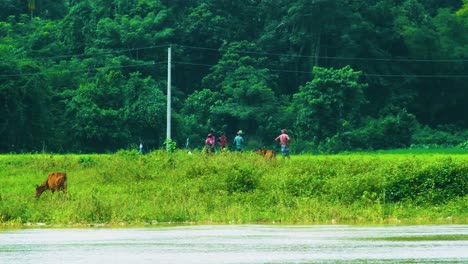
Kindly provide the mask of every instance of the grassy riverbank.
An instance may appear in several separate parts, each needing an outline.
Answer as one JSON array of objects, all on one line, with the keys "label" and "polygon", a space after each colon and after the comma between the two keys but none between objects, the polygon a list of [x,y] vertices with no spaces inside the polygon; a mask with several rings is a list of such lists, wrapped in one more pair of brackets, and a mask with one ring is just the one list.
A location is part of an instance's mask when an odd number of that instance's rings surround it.
[{"label": "grassy riverbank", "polygon": [[[60,155],[40,154],[0,155],[0,226],[43,223],[48,224],[72,225],[105,223],[110,224],[180,223],[191,222],[202,224],[211,223],[237,223],[327,224],[331,223],[362,224],[435,224],[468,224],[468,154],[353,154],[326,156],[294,156],[289,160],[266,161],[255,153],[230,153],[207,156],[197,153],[190,155],[183,151],[170,154],[160,150],[142,156],[132,151],[122,151],[116,154],[102,155]],[[34,197],[34,186],[44,181],[50,171],[67,171],[69,195],[53,195],[46,191],[38,201]]]}]

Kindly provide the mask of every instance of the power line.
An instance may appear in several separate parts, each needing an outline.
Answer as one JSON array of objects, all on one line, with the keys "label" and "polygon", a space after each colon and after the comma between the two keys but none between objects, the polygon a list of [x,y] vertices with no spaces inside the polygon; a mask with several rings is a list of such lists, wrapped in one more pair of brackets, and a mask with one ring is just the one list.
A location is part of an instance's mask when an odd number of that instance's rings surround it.
[{"label": "power line", "polygon": [[13,74],[0,74],[0,77],[12,77],[29,76],[33,76],[43,74],[57,74],[64,73],[62,74],[69,73],[80,72],[84,72],[101,69],[117,69],[133,67],[148,66],[150,66],[160,64],[164,64],[167,62],[163,61],[161,62],[157,62],[145,63],[128,65],[120,66],[100,67],[91,68],[74,70],[49,71],[48,71],[33,73]]},{"label": "power line", "polygon": [[[409,75],[401,74],[394,74],[396,75],[388,74],[369,74],[363,73],[363,75],[373,77],[403,77],[424,78],[468,78],[468,75],[415,75],[407,74]],[[283,69],[268,69],[269,71],[274,72],[292,73],[307,74],[312,74],[312,72],[310,71],[302,71]],[[188,62],[172,61],[173,64],[190,65],[195,66],[199,66],[212,67],[217,65],[212,64],[192,63]],[[228,67],[224,66],[225,68],[232,69],[237,69],[237,67]]]},{"label": "power line", "polygon": [[[314,56],[300,55],[280,53],[259,52],[249,51],[237,50],[238,53],[250,54],[267,55],[282,56],[286,57],[301,58],[325,59],[348,60],[354,60],[377,61],[388,61],[411,62],[468,62],[468,59],[409,59],[387,58],[381,58],[359,57],[347,57],[335,56],[337,57],[329,56]],[[185,48],[205,50],[219,51],[218,49],[203,47],[192,46],[180,45],[173,45],[175,46]]]},{"label": "power line", "polygon": [[[186,65],[201,66],[211,67],[216,66],[215,64],[211,64],[193,63],[187,62],[173,61],[173,63],[178,64]],[[276,72],[284,72],[301,73],[310,74],[313,72],[305,71],[301,71],[282,69],[268,69],[269,71]],[[237,69],[237,67],[228,67],[224,66],[224,68],[233,69]]]},{"label": "power line", "polygon": [[[317,58],[332,59],[355,60],[393,61],[420,62],[463,62],[468,61],[463,59],[458,60],[454,59],[436,60],[406,59],[367,58],[334,57],[320,56],[319,57],[313,56],[305,56],[289,54],[245,51],[241,50],[238,53],[265,55],[288,56],[298,58]],[[113,50],[102,52],[67,55],[61,55],[36,59],[37,60],[43,60],[61,58],[75,57],[94,56],[98,55],[119,53],[151,49],[163,47],[167,47],[170,45],[155,45],[157,46],[152,46]],[[364,74],[365,76],[378,77],[402,77],[425,78],[468,78],[468,75],[426,75],[404,74]],[[269,69],[271,72],[307,74],[311,74],[311,71],[303,71],[284,69]],[[209,64],[174,61],[173,64],[179,64],[197,66],[212,67],[216,64]],[[172,45],[178,47],[193,49],[209,50],[219,52],[219,50],[214,48],[179,45]],[[155,63],[146,63],[123,66],[107,67],[110,68],[121,68],[141,66],[149,66],[165,62],[157,62]],[[88,69],[44,72],[42,73],[50,73],[83,72],[98,69],[102,67]],[[0,74],[0,77],[28,76],[42,74],[40,73],[26,73],[22,74]],[[11,61],[23,61],[28,60],[32,61],[35,59],[20,59]],[[230,68],[235,69],[235,67],[231,67]]]},{"label": "power line", "polygon": [[[47,71],[34,73],[10,74],[0,74],[0,77],[12,77],[29,76],[33,76],[43,74],[61,74],[79,72],[83,72],[106,68],[107,69],[117,69],[133,67],[148,66],[156,65],[161,64],[166,64],[165,60],[160,62],[155,62],[136,64],[120,66],[102,67],[89,68],[85,69],[71,70],[51,71]],[[424,78],[468,78],[468,75],[423,75],[401,74],[368,74],[364,73],[363,75],[373,77],[401,77]],[[313,72],[309,71],[301,71],[285,69],[267,69],[272,72],[285,73],[310,74]],[[172,61],[173,64],[187,65],[192,66],[197,66],[212,67],[217,65],[215,64],[211,64],[195,63],[176,61]],[[237,67],[224,67],[230,69],[237,69]]]},{"label": "power line", "polygon": [[[419,59],[397,58],[382,58],[360,57],[353,57],[331,56],[314,56],[291,54],[281,53],[259,52],[250,51],[242,50],[235,51],[242,54],[252,54],[270,56],[278,56],[296,58],[321,59],[340,60],[345,60],[350,61],[354,60],[365,61],[385,61],[389,62],[393,61],[398,62],[468,62],[468,59]],[[48,57],[25,59],[9,60],[12,61],[38,61],[63,58],[81,57],[101,55],[127,52],[152,49],[164,47],[165,48],[169,46],[168,43],[164,45],[158,45],[152,46],[121,49],[92,53],[73,54],[65,55],[60,55]],[[178,47],[191,49],[206,50],[214,51],[219,52],[220,49],[205,47],[182,45],[177,44],[172,47]]]},{"label": "power line", "polygon": [[404,77],[423,78],[468,78],[468,75],[415,75],[407,74],[409,75],[399,74],[392,75],[390,74],[362,74],[366,76],[377,77]]},{"label": "power line", "polygon": [[54,59],[65,58],[83,57],[92,56],[103,55],[108,54],[121,53],[135,51],[151,49],[163,47],[167,47],[170,45],[157,45],[155,46],[140,47],[134,48],[122,49],[105,51],[101,52],[91,53],[71,54],[67,55],[61,55],[46,57],[32,58],[28,58],[13,60],[9,60],[12,61],[42,61]]}]

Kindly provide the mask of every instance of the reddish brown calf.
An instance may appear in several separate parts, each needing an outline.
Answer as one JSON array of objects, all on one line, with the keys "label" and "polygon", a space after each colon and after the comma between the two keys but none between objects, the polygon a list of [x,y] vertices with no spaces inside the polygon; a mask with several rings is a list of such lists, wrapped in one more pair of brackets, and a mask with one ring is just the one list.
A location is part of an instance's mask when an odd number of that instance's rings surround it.
[{"label": "reddish brown calf", "polygon": [[276,158],[276,152],[273,150],[269,150],[264,147],[260,148],[257,152],[257,154],[259,154],[263,156],[266,160],[270,160]]},{"label": "reddish brown calf", "polygon": [[56,191],[60,191],[66,192],[67,190],[67,176],[65,172],[53,172],[48,175],[48,176],[47,180],[41,184],[40,185],[36,185],[36,193],[34,197],[39,198],[43,192],[49,189],[53,193]]}]

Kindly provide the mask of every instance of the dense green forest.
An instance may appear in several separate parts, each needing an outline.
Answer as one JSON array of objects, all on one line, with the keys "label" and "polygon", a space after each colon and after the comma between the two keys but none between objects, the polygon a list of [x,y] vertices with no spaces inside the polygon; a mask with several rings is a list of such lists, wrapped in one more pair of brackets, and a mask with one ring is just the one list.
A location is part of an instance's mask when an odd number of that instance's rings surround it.
[{"label": "dense green forest", "polygon": [[429,147],[446,146],[468,148],[468,0],[223,0],[53,0],[5,0],[0,2],[0,152],[108,152],[135,147],[142,141],[146,150],[162,148],[166,137],[166,99],[168,48],[171,47],[172,103],[172,137],[179,147],[201,147],[209,129],[218,134],[225,132],[230,143],[237,130],[244,130],[247,147],[251,149],[264,145],[272,147],[281,128],[287,128],[292,139],[292,152],[331,152],[399,148],[415,146]]}]

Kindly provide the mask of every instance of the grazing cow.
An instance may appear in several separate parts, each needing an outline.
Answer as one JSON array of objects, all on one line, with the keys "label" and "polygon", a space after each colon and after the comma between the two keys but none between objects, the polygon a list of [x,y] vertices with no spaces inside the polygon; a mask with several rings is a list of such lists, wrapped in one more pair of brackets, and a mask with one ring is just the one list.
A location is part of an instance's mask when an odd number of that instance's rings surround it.
[{"label": "grazing cow", "polygon": [[276,152],[273,150],[269,150],[264,147],[261,148],[257,150],[257,154],[262,155],[266,160],[270,160],[276,158]]},{"label": "grazing cow", "polygon": [[36,185],[36,193],[34,197],[39,198],[44,191],[48,189],[53,193],[56,191],[60,191],[61,190],[64,192],[68,191],[67,190],[67,176],[65,172],[53,172],[48,175],[48,176],[47,180],[41,184],[40,185]]}]

